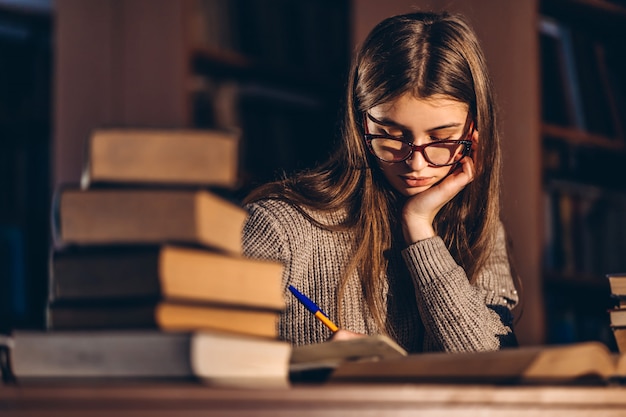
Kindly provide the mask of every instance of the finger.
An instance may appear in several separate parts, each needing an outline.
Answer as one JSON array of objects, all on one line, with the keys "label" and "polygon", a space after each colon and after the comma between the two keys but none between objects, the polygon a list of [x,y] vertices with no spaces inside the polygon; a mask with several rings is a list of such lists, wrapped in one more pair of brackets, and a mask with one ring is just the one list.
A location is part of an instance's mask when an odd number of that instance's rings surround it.
[{"label": "finger", "polygon": [[462,162],[462,171],[466,173],[470,182],[474,180],[475,174],[475,165],[472,157],[467,156]]},{"label": "finger", "polygon": [[472,157],[466,156],[460,161],[460,165],[458,169],[454,170],[449,174],[447,179],[456,184],[461,182],[463,186],[467,183],[471,182],[474,178],[475,172],[475,168]]},{"label": "finger", "polygon": [[330,340],[348,340],[358,338],[366,336],[365,335],[342,329],[340,329],[331,336]]}]

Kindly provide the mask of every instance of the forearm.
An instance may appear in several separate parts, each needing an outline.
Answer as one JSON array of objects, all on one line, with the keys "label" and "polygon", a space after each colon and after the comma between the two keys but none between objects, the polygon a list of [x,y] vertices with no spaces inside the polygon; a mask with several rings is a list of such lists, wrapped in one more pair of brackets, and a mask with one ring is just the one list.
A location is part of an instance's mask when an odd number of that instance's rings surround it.
[{"label": "forearm", "polygon": [[418,306],[425,329],[425,349],[454,352],[463,351],[492,350],[516,344],[512,328],[512,316],[509,301],[516,296],[507,265],[499,265],[486,273],[494,275],[495,279],[489,279],[476,285],[470,284],[463,269],[457,265],[440,238],[432,238],[415,243],[403,251],[403,256],[414,281]]}]

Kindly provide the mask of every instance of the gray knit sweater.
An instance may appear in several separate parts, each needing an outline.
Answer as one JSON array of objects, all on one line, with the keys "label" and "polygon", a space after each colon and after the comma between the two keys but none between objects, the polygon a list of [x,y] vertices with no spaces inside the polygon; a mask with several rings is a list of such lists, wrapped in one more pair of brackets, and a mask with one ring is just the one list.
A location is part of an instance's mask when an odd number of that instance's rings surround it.
[{"label": "gray knit sweater", "polygon": [[[512,329],[512,309],[519,300],[511,275],[506,250],[504,231],[501,225],[497,235],[497,246],[475,284],[470,284],[464,271],[453,259],[441,238],[434,237],[391,251],[388,255],[389,265],[384,295],[386,302],[388,326],[392,337],[409,352],[493,350],[516,344]],[[289,204],[275,200],[265,200],[245,206],[249,213],[243,232],[244,255],[251,257],[281,261],[285,267],[283,281],[285,292],[286,309],[279,319],[278,328],[280,338],[297,345],[324,342],[332,334],[288,292],[287,285],[293,285],[319,305],[331,319],[345,329],[364,334],[380,333],[366,304],[356,275],[351,277],[343,300],[342,317],[337,317],[338,285],[344,269],[348,262],[353,244],[350,231],[329,231],[316,226]],[[340,215],[324,215],[317,213],[314,217],[325,225],[341,221]]]}]

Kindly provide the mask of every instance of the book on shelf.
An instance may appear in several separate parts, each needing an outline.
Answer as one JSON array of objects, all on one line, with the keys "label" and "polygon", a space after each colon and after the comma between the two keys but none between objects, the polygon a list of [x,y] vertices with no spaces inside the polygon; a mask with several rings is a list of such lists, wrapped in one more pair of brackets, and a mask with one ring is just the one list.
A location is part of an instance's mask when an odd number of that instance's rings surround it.
[{"label": "book on shelf", "polygon": [[201,186],[214,186],[232,189],[237,185],[239,168],[239,133],[208,129],[166,129],[110,128],[92,130],[87,143],[87,153],[83,166],[81,185],[83,189],[90,188],[96,184],[174,185]]},{"label": "book on shelf", "polygon": [[542,103],[543,120],[549,123],[585,129],[585,122],[582,101],[578,83],[578,78],[574,62],[574,52],[572,44],[570,29],[556,20],[546,16],[541,16],[539,23],[539,35],[541,59]]},{"label": "book on shelf", "polygon": [[209,190],[199,189],[160,189],[124,188],[79,190],[69,187],[58,189],[55,198],[55,240],[59,246],[69,245],[144,244],[178,243],[197,244],[234,253],[241,253],[241,236],[243,224],[247,214],[242,207],[219,196]]},{"label": "book on shelf", "polygon": [[214,304],[194,304],[189,302],[137,300],[115,300],[109,303],[97,302],[53,303],[46,306],[46,325],[48,330],[77,330],[100,329],[158,329],[172,331],[213,330],[271,338],[277,338],[277,325],[279,310],[244,308],[238,306]]},{"label": "book on shelf", "polygon": [[547,181],[545,186],[546,212],[546,238],[544,250],[544,264],[548,269],[566,272],[571,275],[595,277],[598,288],[604,287],[607,283],[601,280],[607,271],[618,271],[626,269],[626,259],[623,254],[626,249],[626,241],[622,237],[626,231],[626,218],[624,214],[626,207],[626,195],[620,192],[601,187],[569,181],[552,179]]},{"label": "book on shelf", "polygon": [[547,16],[540,16],[539,25],[539,35],[541,56],[542,102],[542,117],[545,122],[573,128],[611,140],[623,138],[624,122],[620,92],[615,83],[613,64],[606,56],[605,43],[590,35],[586,30]]},{"label": "book on shelf", "polygon": [[335,383],[358,382],[380,383],[385,382],[479,383],[504,383],[537,384],[548,383],[567,384],[586,383],[599,384],[623,380],[626,376],[626,355],[617,355],[611,352],[606,345],[599,342],[580,342],[566,345],[538,346],[530,346],[494,351],[454,353],[425,353],[375,361],[346,361],[340,364],[330,376],[330,381]]},{"label": "book on shelf", "polygon": [[281,310],[285,305],[281,284],[283,265],[276,262],[247,258],[196,247],[169,245],[140,246],[92,246],[72,247],[53,251],[49,277],[49,299],[51,303],[79,300],[96,300],[142,298],[154,298],[175,299]]},{"label": "book on shelf", "polygon": [[207,50],[219,55],[238,54],[264,66],[271,64],[272,68],[290,70],[303,74],[307,77],[334,77],[338,70],[344,70],[349,52],[347,25],[349,18],[349,3],[345,1],[320,2],[314,1],[245,1],[245,8],[230,0],[196,0],[191,3],[188,21],[187,39],[193,50]]},{"label": "book on shelf", "polygon": [[624,55],[623,48],[619,44],[607,45],[605,44],[602,52],[603,56],[603,72],[606,76],[612,93],[613,101],[618,117],[621,122],[621,141],[626,144],[626,82],[623,75],[626,70],[626,61],[623,59]]},{"label": "book on shelf", "polygon": [[196,0],[192,2],[192,13],[190,13],[189,30],[189,40],[192,46],[196,48],[207,48],[213,50],[220,51],[229,50],[236,51],[238,47],[237,42],[237,37],[238,23],[236,19],[236,3],[229,0]]},{"label": "book on shelf", "polygon": [[626,125],[626,111],[623,93],[620,89],[620,83],[613,78],[613,73],[617,70],[613,66],[608,57],[610,54],[606,45],[598,42],[594,46],[594,50],[597,61],[597,67],[609,111],[610,121],[612,122],[609,128],[614,130],[612,138],[624,142],[626,139],[625,133]]},{"label": "book on shelf", "polygon": [[612,88],[609,83],[602,44],[579,29],[571,31],[571,36],[574,52],[574,60],[573,65],[579,76],[577,87],[580,91],[585,120],[584,131],[602,135],[610,139],[615,139],[621,130],[619,118],[614,103]]},{"label": "book on shelf", "polygon": [[140,379],[182,379],[199,380],[211,385],[245,387],[288,386],[288,370],[291,347],[288,343],[276,340],[205,331],[181,332],[169,332],[134,330],[86,331],[24,331],[14,331],[9,349],[9,369],[5,369],[17,382],[39,380]]}]

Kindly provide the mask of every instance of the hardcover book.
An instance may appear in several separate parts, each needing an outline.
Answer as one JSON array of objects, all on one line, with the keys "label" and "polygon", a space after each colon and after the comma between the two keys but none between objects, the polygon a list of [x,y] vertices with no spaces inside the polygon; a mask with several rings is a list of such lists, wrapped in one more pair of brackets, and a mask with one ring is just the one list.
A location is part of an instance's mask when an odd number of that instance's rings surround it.
[{"label": "hardcover book", "polygon": [[12,377],[18,381],[36,380],[101,379],[196,379],[212,385],[246,387],[288,386],[288,366],[291,349],[289,344],[276,340],[204,331],[187,332],[133,331],[115,330],[111,331],[51,332],[27,331],[15,332],[12,338],[9,366]]},{"label": "hardcover book", "polygon": [[111,304],[101,303],[51,304],[46,309],[47,329],[52,330],[124,329],[156,329],[172,331],[215,330],[226,332],[270,338],[277,338],[277,329],[278,311],[203,304],[180,303],[164,301],[158,302],[140,302],[134,301],[125,303],[120,301]]},{"label": "hardcover book", "polygon": [[94,130],[90,136],[87,147],[87,154],[80,186],[85,189],[99,183],[118,184],[139,184],[215,186],[233,188],[237,185],[239,156],[239,134],[227,131],[192,129],[160,129],[113,128]]},{"label": "hardcover book", "polygon": [[612,295],[619,298],[621,296],[626,297],[626,273],[615,273],[613,274],[607,274],[606,276],[608,280],[610,288],[611,294]]},{"label": "hardcover book", "polygon": [[61,245],[132,244],[159,244],[167,242],[196,244],[236,253],[241,253],[241,236],[243,224],[247,214],[243,208],[206,190],[170,189],[100,189],[80,190],[69,188],[59,189],[57,195],[58,205],[57,214],[58,230],[56,238]]},{"label": "hardcover book", "polygon": [[193,247],[165,245],[161,246],[91,246],[70,248],[53,252],[50,270],[49,301],[55,303],[78,300],[128,299],[133,298],[174,299],[272,309],[281,309],[285,306],[281,283],[283,268],[281,263],[247,258]]}]

